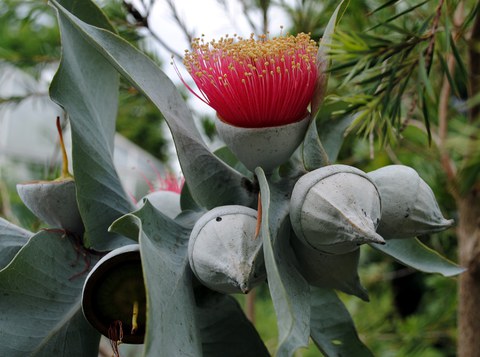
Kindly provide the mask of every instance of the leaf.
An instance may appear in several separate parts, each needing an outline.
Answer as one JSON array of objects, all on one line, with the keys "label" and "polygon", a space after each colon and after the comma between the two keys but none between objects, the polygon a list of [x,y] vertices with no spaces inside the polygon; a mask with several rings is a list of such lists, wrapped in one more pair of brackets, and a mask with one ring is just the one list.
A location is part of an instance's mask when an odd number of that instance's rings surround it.
[{"label": "leaf", "polygon": [[150,59],[121,38],[110,32],[90,25],[78,19],[59,4],[56,0],[51,1],[61,14],[62,18],[69,22],[80,34],[134,86],[155,104],[162,113],[172,133],[181,167],[191,194],[197,203],[208,208],[229,204],[242,204],[249,207],[255,198],[253,194],[247,191],[242,184],[247,179],[224,163],[209,151],[195,125],[190,111],[172,82]]},{"label": "leaf", "polygon": [[[107,229],[114,220],[133,209],[132,205],[124,191],[113,162],[113,143],[115,132],[115,124],[118,102],[118,92],[119,80],[118,75],[108,62],[91,46],[60,11],[58,19],[62,37],[62,60],[50,87],[50,95],[53,101],[62,106],[69,115],[72,134],[72,159],[76,185],[78,206],[85,226],[85,245],[101,251],[110,250],[130,242],[126,238],[108,233]],[[71,0],[65,0],[61,3],[95,25],[111,29],[111,25],[96,6],[87,0],[82,2]]]},{"label": "leaf", "polygon": [[346,130],[347,130],[353,121],[354,117],[353,115],[345,115],[345,116],[323,122],[320,128],[320,138],[323,144],[323,146],[330,162],[334,162],[336,161],[344,140]]},{"label": "leaf", "polygon": [[402,0],[391,0],[387,1],[378,7],[368,13],[367,16],[370,16],[379,11],[385,8],[393,5]]},{"label": "leaf", "polygon": [[319,75],[312,100],[311,107],[312,118],[315,118],[326,92],[328,81],[328,74],[327,72],[330,62],[327,54],[331,45],[336,26],[348,6],[349,2],[342,0],[336,8],[329,20],[329,21],[325,29],[319,45],[319,49],[317,55],[317,66],[319,71]]},{"label": "leaf", "polygon": [[180,204],[182,211],[185,210],[200,210],[200,208],[193,198],[188,188],[188,184],[184,182],[182,189],[180,197]]},{"label": "leaf", "polygon": [[374,29],[378,27],[383,26],[388,23],[393,21],[398,18],[407,14],[430,1],[431,0],[426,0],[424,1],[419,3],[408,8],[401,12],[396,14],[397,15],[392,16],[386,20],[382,22],[381,22],[374,26],[366,30],[366,32],[372,31]]},{"label": "leaf", "polygon": [[218,157],[224,162],[237,171],[248,177],[249,176],[251,176],[251,173],[245,166],[242,162],[240,162],[230,149],[226,146],[224,146],[214,151],[214,154]]},{"label": "leaf", "polygon": [[21,247],[25,245],[30,237],[34,234],[22,228],[15,225],[0,217],[0,270],[7,266],[14,257]]},{"label": "leaf", "polygon": [[422,243],[416,238],[412,238],[410,239],[396,239],[386,240],[386,244],[382,245],[376,244],[370,244],[370,246],[390,256],[400,263],[426,273],[438,273],[446,277],[457,275],[466,270],[460,267],[443,257],[439,254]]},{"label": "leaf", "polygon": [[180,226],[157,210],[147,201],[139,210],[126,215],[113,223],[112,230],[130,237],[139,241],[143,270],[147,293],[147,329],[145,337],[145,357],[157,357],[160,350],[163,356],[201,356],[201,347],[195,320],[191,317],[195,315],[191,273],[188,262],[187,251],[190,229]]},{"label": "leaf", "polygon": [[365,345],[360,341],[351,317],[344,305],[333,290],[311,287],[311,336],[313,340],[322,352],[327,356],[344,356],[369,357],[373,355]]},{"label": "leaf", "polygon": [[[79,259],[79,252],[71,238],[49,231],[41,231],[32,237],[7,267],[0,271],[0,326],[0,355],[12,357],[19,356],[97,356],[100,335],[90,326],[83,316],[81,309],[81,292],[87,272],[81,274],[85,267],[86,261]],[[94,264],[96,260],[91,260],[90,265]]]},{"label": "leaf", "polygon": [[[312,171],[318,168],[325,166],[329,164],[329,158],[323,146],[319,137],[315,118],[312,119],[303,142],[302,150],[303,162],[304,166],[307,171]],[[343,137],[341,141],[343,143]]]},{"label": "leaf", "polygon": [[255,171],[260,185],[262,208],[262,217],[261,234],[263,241],[264,254],[270,292],[277,317],[277,322],[279,334],[279,342],[277,352],[277,356],[291,356],[299,347],[308,347],[310,324],[310,305],[309,286],[303,277],[296,268],[293,253],[289,242],[291,231],[291,227],[288,214],[288,199],[284,194],[286,189],[280,190],[275,187],[270,187],[262,169],[258,167]]},{"label": "leaf", "polygon": [[222,357],[226,356],[233,357],[255,356],[256,357],[269,356],[268,351],[252,323],[247,319],[238,303],[233,297],[214,292],[202,287],[196,293],[196,300],[197,300],[195,316],[199,324],[202,343],[202,351],[204,357]]}]

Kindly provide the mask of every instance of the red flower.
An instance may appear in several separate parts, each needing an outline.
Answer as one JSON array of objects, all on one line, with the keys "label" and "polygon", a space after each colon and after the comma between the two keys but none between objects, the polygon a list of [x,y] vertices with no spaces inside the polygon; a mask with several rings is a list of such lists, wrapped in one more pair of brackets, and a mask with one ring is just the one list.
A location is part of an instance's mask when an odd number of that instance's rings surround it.
[{"label": "red flower", "polygon": [[270,39],[264,35],[255,41],[253,33],[249,39],[226,37],[206,44],[203,39],[195,39],[192,45],[192,50],[185,53],[184,64],[200,91],[199,95],[187,85],[188,89],[200,99],[217,111],[218,118],[232,125],[249,128],[279,126],[299,121],[306,116],[308,106],[312,98],[318,74],[316,63],[317,46],[308,34],[301,33],[296,36],[283,36]]}]

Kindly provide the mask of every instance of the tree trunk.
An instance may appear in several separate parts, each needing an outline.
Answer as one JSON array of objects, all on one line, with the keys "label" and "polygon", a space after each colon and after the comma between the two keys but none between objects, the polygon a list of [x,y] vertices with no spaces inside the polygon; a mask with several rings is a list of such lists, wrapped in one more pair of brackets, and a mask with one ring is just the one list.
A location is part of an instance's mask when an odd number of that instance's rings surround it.
[{"label": "tree trunk", "polygon": [[458,327],[458,357],[480,357],[480,191],[474,190],[466,196],[459,199],[458,202],[459,215],[460,219],[457,228],[457,233],[459,245],[459,261],[461,266],[467,268],[467,271],[460,275],[459,282]]}]

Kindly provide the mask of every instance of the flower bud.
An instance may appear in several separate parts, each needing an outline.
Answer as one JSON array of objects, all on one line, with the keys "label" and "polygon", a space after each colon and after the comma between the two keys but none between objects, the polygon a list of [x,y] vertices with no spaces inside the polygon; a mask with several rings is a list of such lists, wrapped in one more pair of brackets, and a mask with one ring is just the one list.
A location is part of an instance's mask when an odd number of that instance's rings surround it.
[{"label": "flower bud", "polygon": [[441,231],[451,226],[455,221],[445,219],[442,214],[431,188],[423,181],[415,170],[409,167],[401,165],[390,165],[368,173],[368,175],[375,183],[379,190],[382,201],[382,216],[377,230],[385,239],[406,238],[411,238],[419,235]]},{"label": "flower bud", "polygon": [[262,239],[255,237],[257,218],[257,211],[247,207],[233,205],[231,206],[223,206],[212,209],[202,216],[196,223],[191,233],[188,249],[189,260],[192,271],[201,283],[214,290],[224,293],[236,293],[240,292],[247,293],[256,285],[265,280],[266,274],[264,264],[262,246]]},{"label": "flower bud", "polygon": [[[99,261],[90,272],[85,281],[82,293],[82,311],[88,322],[102,334],[116,342],[118,333],[117,328],[121,328],[122,342],[132,344],[143,344],[146,328],[146,293],[143,275],[139,244],[133,244],[118,248],[110,252]],[[114,324],[120,322],[119,327]]]},{"label": "flower bud", "polygon": [[302,176],[294,186],[290,203],[290,215],[293,228],[298,238],[306,245],[326,253],[335,254],[343,254],[356,250],[362,243],[384,243],[383,238],[375,232],[377,226],[380,219],[381,209],[380,195],[373,181],[362,171],[353,167],[344,165],[330,165],[313,171]]}]

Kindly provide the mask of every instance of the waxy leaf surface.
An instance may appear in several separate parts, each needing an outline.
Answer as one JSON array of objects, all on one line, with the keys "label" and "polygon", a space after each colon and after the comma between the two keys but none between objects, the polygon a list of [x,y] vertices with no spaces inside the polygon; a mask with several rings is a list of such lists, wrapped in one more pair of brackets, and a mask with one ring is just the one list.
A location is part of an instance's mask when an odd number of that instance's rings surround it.
[{"label": "waxy leaf surface", "polygon": [[308,284],[295,267],[295,258],[289,241],[291,230],[288,213],[288,200],[283,191],[270,186],[262,169],[258,167],[255,172],[259,180],[262,206],[262,212],[261,237],[263,241],[264,254],[270,292],[277,317],[279,336],[278,348],[276,354],[278,356],[292,356],[299,347],[308,347],[310,328],[310,296]]},{"label": "waxy leaf surface", "polygon": [[64,0],[54,3],[65,11],[58,11],[58,19],[62,40],[62,57],[60,65],[50,87],[50,95],[53,100],[64,108],[70,120],[72,137],[72,161],[76,185],[78,206],[85,226],[85,244],[97,250],[109,250],[132,242],[122,237],[111,234],[107,230],[113,221],[134,208],[124,191],[113,162],[113,147],[118,101],[119,76],[115,70],[84,37],[65,15],[69,10],[95,26],[111,29],[111,25],[98,7],[89,1]]},{"label": "waxy leaf surface", "polygon": [[344,305],[333,290],[312,287],[311,292],[311,336],[314,341],[322,352],[327,356],[344,356],[367,357],[373,357],[373,355],[367,347],[360,341],[351,317]]},{"label": "waxy leaf surface", "polygon": [[0,272],[0,355],[9,357],[40,356],[96,356],[98,352],[99,335],[84,318],[81,308],[81,293],[84,281],[88,272],[87,268],[98,260],[87,253],[84,260],[74,240],[59,233],[41,231],[32,237],[21,249],[10,264]]},{"label": "waxy leaf surface", "polygon": [[14,258],[15,254],[19,251],[22,246],[26,244],[28,239],[34,234],[22,228],[15,225],[0,217],[0,269],[2,269]]},{"label": "waxy leaf surface", "polygon": [[268,351],[255,328],[252,324],[246,317],[237,301],[231,296],[214,292],[205,288],[199,288],[200,292],[196,292],[196,318],[198,322],[200,330],[200,335],[202,342],[202,351],[204,357],[242,357],[246,356],[265,357],[269,356]]},{"label": "waxy leaf surface", "polygon": [[416,238],[412,238],[408,239],[392,239],[386,240],[386,245],[370,244],[370,246],[390,256],[399,262],[405,265],[426,273],[438,273],[444,276],[455,276],[466,270],[443,257],[438,253],[422,243]]}]

